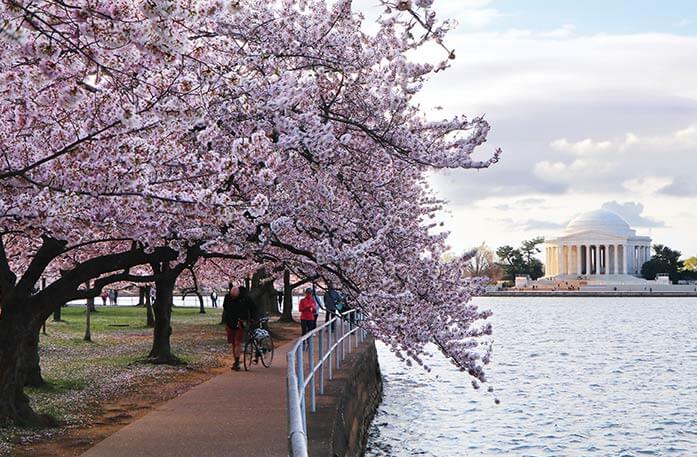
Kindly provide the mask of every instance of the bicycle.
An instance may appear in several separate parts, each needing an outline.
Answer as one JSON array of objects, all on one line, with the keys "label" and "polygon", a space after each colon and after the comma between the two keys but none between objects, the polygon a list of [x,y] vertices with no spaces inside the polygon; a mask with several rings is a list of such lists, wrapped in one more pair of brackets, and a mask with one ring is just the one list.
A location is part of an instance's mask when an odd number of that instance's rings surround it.
[{"label": "bicycle", "polygon": [[270,333],[265,327],[269,320],[268,316],[263,316],[258,321],[258,326],[249,325],[243,355],[243,360],[245,371],[249,371],[253,364],[257,364],[260,359],[262,365],[268,369],[271,365],[273,360],[274,350],[274,343]]}]

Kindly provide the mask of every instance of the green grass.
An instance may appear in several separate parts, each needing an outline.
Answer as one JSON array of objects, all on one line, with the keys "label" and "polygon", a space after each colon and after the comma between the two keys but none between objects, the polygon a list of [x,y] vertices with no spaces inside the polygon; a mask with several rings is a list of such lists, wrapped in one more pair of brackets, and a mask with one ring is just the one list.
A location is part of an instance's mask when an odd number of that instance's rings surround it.
[{"label": "green grass", "polygon": [[[141,330],[146,329],[146,309],[142,307],[125,306],[113,307],[105,307],[97,306],[97,311],[91,313],[91,332],[99,333],[122,332],[132,330]],[[62,308],[61,314],[61,322],[53,322],[50,317],[47,323],[47,330],[54,328],[60,331],[77,335],[84,335],[86,318],[85,308],[81,306],[70,306]],[[199,323],[203,320],[219,322],[221,309],[207,309],[205,314],[200,314],[198,308],[188,308],[174,307],[172,314],[173,325],[192,323]],[[211,317],[217,315],[217,319]]]},{"label": "green grass", "polygon": [[[86,426],[99,414],[105,402],[139,392],[144,382],[155,380],[157,384],[164,384],[176,378],[185,369],[180,366],[152,365],[144,361],[151,347],[153,330],[146,327],[146,310],[142,307],[97,307],[97,313],[91,313],[91,326],[92,342],[84,342],[85,324],[85,306],[69,306],[62,309],[61,322],[47,321],[47,335],[41,335],[39,344],[42,373],[47,384],[39,388],[25,388],[35,411],[48,414],[59,420],[65,427]],[[224,328],[220,325],[221,309],[206,309],[206,314],[199,314],[199,308],[175,308],[172,314],[173,333],[171,339],[173,352],[195,370],[202,370],[219,365],[221,355],[227,354],[229,350],[225,337]],[[0,427],[0,457],[15,455],[13,448],[18,439],[32,441],[39,438],[51,436],[56,431],[15,427]]]},{"label": "green grass", "polygon": [[47,378],[45,386],[37,387],[29,387],[25,388],[25,392],[29,395],[48,394],[55,394],[62,393],[73,390],[78,391],[83,389],[87,386],[87,382],[83,379],[68,378],[64,379],[55,379]]}]

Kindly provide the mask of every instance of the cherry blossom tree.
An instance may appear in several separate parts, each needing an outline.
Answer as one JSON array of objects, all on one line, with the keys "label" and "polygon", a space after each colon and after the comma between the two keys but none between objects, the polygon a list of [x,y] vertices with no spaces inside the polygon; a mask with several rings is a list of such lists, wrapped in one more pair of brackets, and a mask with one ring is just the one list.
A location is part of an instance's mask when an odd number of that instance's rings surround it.
[{"label": "cherry blossom tree", "polygon": [[[419,362],[428,344],[434,343],[462,369],[482,382],[489,354],[478,341],[492,331],[483,321],[489,316],[467,302],[481,288],[477,282],[463,277],[465,258],[446,266],[440,260],[448,237],[431,222],[442,205],[429,192],[424,174],[438,168],[485,168],[498,161],[499,151],[481,161],[471,157],[485,141],[490,127],[482,117],[430,120],[412,100],[431,73],[446,69],[454,53],[447,49],[443,61],[435,65],[411,62],[406,55],[435,43],[441,47],[450,23],[437,20],[430,0],[382,2],[386,8],[373,35],[361,31],[361,17],[346,0],[329,3],[323,0],[262,2],[90,0],[32,2],[3,0],[0,12],[3,42],[0,52],[1,127],[0,206],[0,420],[36,421],[22,388],[28,371],[24,361],[29,339],[57,305],[73,299],[94,297],[108,285],[124,281],[156,284],[154,344],[150,356],[161,361],[173,358],[169,343],[172,290],[181,272],[194,270],[198,260],[235,262],[239,271],[292,271],[341,283],[353,305],[366,315],[369,329],[407,359]],[[31,295],[33,285],[49,267],[61,272],[41,293]]]}]

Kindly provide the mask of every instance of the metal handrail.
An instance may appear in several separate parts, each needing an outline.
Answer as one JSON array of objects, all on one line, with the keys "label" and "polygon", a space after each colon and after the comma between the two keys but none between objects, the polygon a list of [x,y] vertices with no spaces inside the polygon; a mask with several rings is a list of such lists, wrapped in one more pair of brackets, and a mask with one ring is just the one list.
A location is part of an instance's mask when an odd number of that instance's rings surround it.
[{"label": "metal handrail", "polygon": [[[352,352],[352,334],[355,348],[365,340],[368,334],[366,330],[355,324],[363,319],[356,309],[342,314],[337,314],[330,320],[300,338],[287,353],[288,369],[288,376],[287,380],[288,396],[289,455],[293,457],[308,457],[308,447],[306,397],[309,396],[311,413],[316,411],[316,378],[319,374],[319,393],[323,396],[325,389],[325,370],[330,380],[333,380],[334,368],[338,369],[348,353]],[[319,353],[315,354],[315,337],[318,341]]]}]

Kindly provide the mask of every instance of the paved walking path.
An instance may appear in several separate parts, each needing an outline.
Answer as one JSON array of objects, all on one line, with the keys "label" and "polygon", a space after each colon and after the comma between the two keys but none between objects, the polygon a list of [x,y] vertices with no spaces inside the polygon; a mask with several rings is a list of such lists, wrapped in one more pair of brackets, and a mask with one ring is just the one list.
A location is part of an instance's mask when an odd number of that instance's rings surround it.
[{"label": "paved walking path", "polygon": [[286,383],[287,367],[286,354],[293,342],[276,349],[272,367],[267,369],[260,364],[248,372],[231,372],[220,375],[191,389],[185,393],[169,401],[100,442],[80,457],[239,457],[282,457],[288,454],[287,440]]}]

